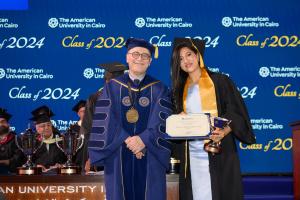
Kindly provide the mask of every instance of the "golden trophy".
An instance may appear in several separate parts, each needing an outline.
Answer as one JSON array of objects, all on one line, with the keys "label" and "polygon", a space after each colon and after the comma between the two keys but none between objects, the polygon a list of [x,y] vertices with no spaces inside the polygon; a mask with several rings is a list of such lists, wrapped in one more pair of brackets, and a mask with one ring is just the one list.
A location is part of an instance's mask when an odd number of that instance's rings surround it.
[{"label": "golden trophy", "polygon": [[17,146],[24,154],[27,158],[27,159],[26,163],[21,166],[23,167],[18,167],[17,170],[17,174],[20,175],[37,175],[42,173],[42,169],[41,167],[37,167],[35,163],[33,163],[32,158],[32,157],[36,152],[42,145],[43,143],[43,138],[40,142],[37,138],[37,134],[32,129],[28,128],[26,131],[20,134],[15,137],[15,142]]},{"label": "golden trophy", "polygon": [[60,167],[58,169],[58,174],[65,174],[69,175],[74,174],[81,174],[81,167],[73,163],[72,160],[73,157],[79,149],[83,146],[84,142],[84,136],[77,131],[72,130],[72,128],[69,128],[61,137],[57,136],[56,137],[56,143],[59,149],[64,152],[67,157],[67,162]]}]

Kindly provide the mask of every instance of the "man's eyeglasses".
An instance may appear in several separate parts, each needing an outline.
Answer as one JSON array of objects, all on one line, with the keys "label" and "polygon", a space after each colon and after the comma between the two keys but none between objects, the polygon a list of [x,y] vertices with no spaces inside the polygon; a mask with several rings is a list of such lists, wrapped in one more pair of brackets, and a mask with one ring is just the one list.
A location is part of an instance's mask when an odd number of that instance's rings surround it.
[{"label": "man's eyeglasses", "polygon": [[146,53],[133,52],[131,53],[127,53],[132,55],[131,56],[135,59],[138,59],[141,55],[141,59],[144,60],[148,60],[152,57],[150,55]]}]

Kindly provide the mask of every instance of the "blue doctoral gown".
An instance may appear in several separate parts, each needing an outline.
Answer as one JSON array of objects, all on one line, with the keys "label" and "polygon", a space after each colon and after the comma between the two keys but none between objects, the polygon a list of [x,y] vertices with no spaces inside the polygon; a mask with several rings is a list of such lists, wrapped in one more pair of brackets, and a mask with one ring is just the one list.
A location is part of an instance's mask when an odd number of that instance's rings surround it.
[{"label": "blue doctoral gown", "polygon": [[[124,75],[112,80],[104,86],[102,95],[97,99],[89,145],[89,154],[92,165],[103,165],[105,172],[106,195],[108,200],[140,200],[145,199],[166,200],[166,170],[168,169],[170,156],[170,145],[167,141],[163,139],[165,135],[165,119],[172,113],[172,107],[169,96],[169,91],[162,83],[147,75],[145,77],[139,85],[135,85],[130,79],[127,73]],[[145,156],[141,159],[136,159],[136,156],[126,147],[125,140],[130,136],[139,135],[146,146]],[[139,120],[135,123],[129,123],[126,118],[126,112],[132,107],[131,102],[129,97],[128,82],[130,82],[135,109],[139,112]]]}]

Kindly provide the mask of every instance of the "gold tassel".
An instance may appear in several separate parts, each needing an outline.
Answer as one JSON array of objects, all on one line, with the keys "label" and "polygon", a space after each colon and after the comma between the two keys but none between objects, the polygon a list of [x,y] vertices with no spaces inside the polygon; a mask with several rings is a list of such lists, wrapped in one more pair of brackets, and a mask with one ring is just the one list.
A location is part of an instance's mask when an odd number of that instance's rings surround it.
[{"label": "gold tassel", "polygon": [[159,53],[158,52],[158,48],[157,44],[153,44],[154,48],[155,48],[154,57],[156,60],[158,57]]},{"label": "gold tassel", "polygon": [[204,68],[204,62],[202,56],[198,50],[199,59],[200,67],[200,68]]},{"label": "gold tassel", "polygon": [[196,46],[193,42],[191,38],[189,38],[192,45],[197,51],[197,53],[199,57],[200,68],[204,68],[204,62],[202,56],[200,52]]}]

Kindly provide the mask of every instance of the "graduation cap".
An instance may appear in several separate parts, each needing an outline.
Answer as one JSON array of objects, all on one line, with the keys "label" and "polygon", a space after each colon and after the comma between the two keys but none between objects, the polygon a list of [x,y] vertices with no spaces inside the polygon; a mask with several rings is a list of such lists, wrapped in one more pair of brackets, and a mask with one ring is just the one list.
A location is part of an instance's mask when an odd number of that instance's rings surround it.
[{"label": "graduation cap", "polygon": [[12,115],[8,113],[6,109],[2,108],[0,108],[0,118],[3,118],[7,120],[5,121],[9,121],[9,120],[12,116]]},{"label": "graduation cap", "polygon": [[175,38],[173,44],[173,52],[175,48],[179,48],[192,46],[200,55],[199,60],[200,58],[200,67],[204,67],[203,56],[204,56],[205,44],[205,40],[196,39],[186,38]]},{"label": "graduation cap", "polygon": [[127,47],[128,51],[133,48],[136,47],[142,47],[148,49],[150,51],[151,55],[155,54],[154,57],[157,58],[158,58],[158,49],[157,45],[154,45],[150,43],[143,39],[137,38],[128,38],[125,45]]},{"label": "graduation cap", "polygon": [[118,76],[123,75],[125,70],[127,70],[127,67],[123,64],[119,62],[113,62],[109,63],[99,64],[99,66],[103,68],[105,71],[104,77],[105,79],[106,80],[117,77]]},{"label": "graduation cap", "polygon": [[105,68],[105,71],[112,73],[124,73],[125,70],[127,70],[127,67],[123,64],[119,62],[113,62],[109,63],[99,64],[99,66],[103,68],[104,70]]},{"label": "graduation cap", "polygon": [[72,109],[74,112],[79,113],[77,112],[81,109],[79,108],[85,107],[86,103],[86,101],[85,100],[80,100]]},{"label": "graduation cap", "polygon": [[49,122],[51,117],[55,115],[54,114],[50,109],[50,108],[44,105],[42,106],[37,108],[30,113],[34,116],[29,120],[35,121],[36,124],[47,122]]},{"label": "graduation cap", "polygon": [[173,44],[173,49],[174,49],[179,46],[185,46],[189,45],[188,46],[192,45],[201,55],[203,58],[205,46],[205,41],[203,40],[198,39],[184,38],[175,38]]}]

